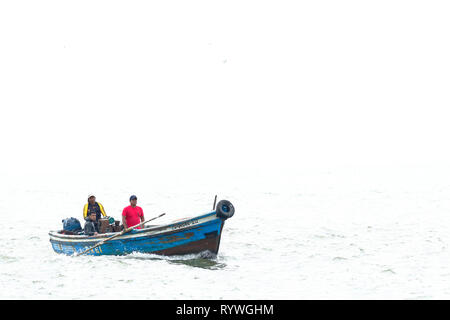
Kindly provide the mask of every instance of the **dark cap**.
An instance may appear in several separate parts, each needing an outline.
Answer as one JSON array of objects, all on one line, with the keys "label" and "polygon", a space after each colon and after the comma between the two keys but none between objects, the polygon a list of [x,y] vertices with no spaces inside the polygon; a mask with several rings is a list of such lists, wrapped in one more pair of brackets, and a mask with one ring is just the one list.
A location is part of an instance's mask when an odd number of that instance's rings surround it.
[{"label": "dark cap", "polygon": [[130,198],[130,202],[132,200],[137,200],[137,199],[136,195],[132,195]]}]

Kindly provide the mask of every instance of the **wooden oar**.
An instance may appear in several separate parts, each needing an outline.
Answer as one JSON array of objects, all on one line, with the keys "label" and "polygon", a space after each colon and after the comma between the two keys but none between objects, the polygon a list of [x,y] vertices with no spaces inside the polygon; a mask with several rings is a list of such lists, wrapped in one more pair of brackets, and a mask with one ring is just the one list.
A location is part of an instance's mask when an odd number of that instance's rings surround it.
[{"label": "wooden oar", "polygon": [[74,256],[78,256],[90,251],[91,250],[103,244],[108,241],[124,234],[134,229],[160,217],[166,214],[164,212],[163,214],[143,222],[139,224],[125,229],[118,234],[112,236],[98,243],[94,246],[80,253],[75,253]]}]

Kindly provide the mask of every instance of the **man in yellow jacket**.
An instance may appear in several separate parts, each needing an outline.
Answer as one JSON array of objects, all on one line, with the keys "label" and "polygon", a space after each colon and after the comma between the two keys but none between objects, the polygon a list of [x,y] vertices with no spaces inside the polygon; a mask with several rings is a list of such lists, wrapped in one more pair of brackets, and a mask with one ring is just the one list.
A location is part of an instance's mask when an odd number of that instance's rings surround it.
[{"label": "man in yellow jacket", "polygon": [[88,203],[84,205],[83,211],[83,215],[84,219],[88,218],[91,213],[96,213],[97,220],[98,222],[101,217],[106,217],[106,214],[104,208],[101,203],[94,201],[97,199],[96,198],[93,194],[89,194],[88,197]]}]

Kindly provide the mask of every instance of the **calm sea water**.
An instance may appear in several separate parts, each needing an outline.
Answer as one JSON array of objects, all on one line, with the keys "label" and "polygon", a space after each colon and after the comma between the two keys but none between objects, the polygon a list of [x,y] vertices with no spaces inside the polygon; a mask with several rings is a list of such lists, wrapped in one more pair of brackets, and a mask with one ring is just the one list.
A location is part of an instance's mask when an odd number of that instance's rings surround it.
[{"label": "calm sea water", "polygon": [[[1,220],[0,273],[1,299],[322,299],[450,299],[450,168],[434,168],[418,167],[400,168],[366,167],[300,171],[231,170],[218,172],[204,171],[160,171],[156,173],[118,174],[2,175],[0,185],[0,214]],[[225,223],[218,257],[206,260],[199,255],[163,257],[138,253],[126,256],[74,257],[55,254],[50,245],[47,231],[62,228],[61,219],[71,216],[81,218],[83,205],[89,192],[95,193],[109,215],[118,219],[131,194],[136,194],[147,218],[166,212],[160,223],[211,211],[215,193],[219,199],[228,199],[236,206],[236,214]]]}]

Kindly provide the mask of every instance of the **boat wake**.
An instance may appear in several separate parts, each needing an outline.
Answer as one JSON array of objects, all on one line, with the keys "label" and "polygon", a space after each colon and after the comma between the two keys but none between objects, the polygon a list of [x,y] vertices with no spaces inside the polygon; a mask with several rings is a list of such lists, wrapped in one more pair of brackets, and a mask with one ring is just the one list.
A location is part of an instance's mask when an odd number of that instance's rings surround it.
[{"label": "boat wake", "polygon": [[189,266],[194,267],[213,270],[219,269],[223,269],[227,265],[225,263],[218,261],[217,255],[208,251],[203,251],[195,254],[193,254],[166,256],[136,252],[122,257],[124,259],[152,260],[156,260],[165,261],[172,264],[181,264]]}]

